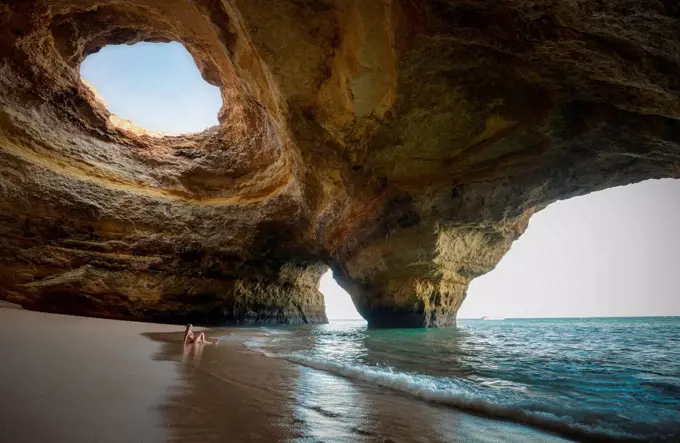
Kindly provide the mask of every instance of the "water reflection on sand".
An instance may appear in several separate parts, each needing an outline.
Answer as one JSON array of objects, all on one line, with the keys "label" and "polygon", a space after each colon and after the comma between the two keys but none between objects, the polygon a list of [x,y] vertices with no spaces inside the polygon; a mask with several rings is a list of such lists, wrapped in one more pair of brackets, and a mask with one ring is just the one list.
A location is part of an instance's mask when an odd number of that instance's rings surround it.
[{"label": "water reflection on sand", "polygon": [[384,389],[243,350],[240,344],[244,339],[240,336],[226,336],[219,345],[181,345],[181,333],[177,338],[166,335],[149,337],[164,342],[154,359],[177,362],[179,385],[170,391],[159,407],[165,419],[166,429],[172,433],[171,441],[192,442],[336,442],[414,442],[421,443],[526,441],[530,442],[559,441],[557,437],[514,424],[496,421],[463,413],[453,409],[425,403]]},{"label": "water reflection on sand", "polygon": [[[424,403],[366,383],[361,383],[244,350],[243,341],[264,333],[256,329],[210,332],[211,336],[225,335],[219,345],[182,346],[183,327],[178,327],[44,314],[0,308],[0,412],[0,441],[33,443],[49,441],[88,442],[238,442],[377,442],[452,442],[549,441],[555,438],[527,428],[468,415],[452,409]],[[346,352],[362,351],[348,346]]]}]

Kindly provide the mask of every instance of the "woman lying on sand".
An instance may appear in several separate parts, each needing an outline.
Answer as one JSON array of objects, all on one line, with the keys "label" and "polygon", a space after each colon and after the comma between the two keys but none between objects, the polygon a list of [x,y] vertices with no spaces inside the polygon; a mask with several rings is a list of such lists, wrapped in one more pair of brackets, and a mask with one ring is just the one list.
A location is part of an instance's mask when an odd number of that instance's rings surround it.
[{"label": "woman lying on sand", "polygon": [[184,344],[191,343],[199,344],[203,343],[212,344],[217,344],[218,340],[208,339],[203,332],[198,333],[198,335],[194,335],[192,324],[187,324],[184,335]]}]

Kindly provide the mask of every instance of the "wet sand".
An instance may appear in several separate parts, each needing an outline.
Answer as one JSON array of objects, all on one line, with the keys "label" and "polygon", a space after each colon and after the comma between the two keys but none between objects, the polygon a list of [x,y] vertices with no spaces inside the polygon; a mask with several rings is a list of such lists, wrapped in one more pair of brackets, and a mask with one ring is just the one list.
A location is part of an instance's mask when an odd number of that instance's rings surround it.
[{"label": "wet sand", "polygon": [[31,312],[0,306],[0,441],[7,442],[351,442],[448,442],[563,441],[557,437],[515,424],[474,416],[449,408],[429,404],[385,390],[247,351],[241,343],[264,332],[257,329],[238,328],[207,331],[210,337],[223,337],[218,345],[182,346],[182,326],[161,325],[96,319]]}]

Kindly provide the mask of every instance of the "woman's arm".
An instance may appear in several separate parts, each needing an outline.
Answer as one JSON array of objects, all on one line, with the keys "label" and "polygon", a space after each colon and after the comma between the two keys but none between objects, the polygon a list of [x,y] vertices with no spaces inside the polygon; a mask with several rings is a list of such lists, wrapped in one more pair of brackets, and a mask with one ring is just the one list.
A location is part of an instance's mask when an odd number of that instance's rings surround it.
[{"label": "woman's arm", "polygon": [[189,333],[189,328],[186,328],[185,331],[184,336],[183,343],[186,345]]}]

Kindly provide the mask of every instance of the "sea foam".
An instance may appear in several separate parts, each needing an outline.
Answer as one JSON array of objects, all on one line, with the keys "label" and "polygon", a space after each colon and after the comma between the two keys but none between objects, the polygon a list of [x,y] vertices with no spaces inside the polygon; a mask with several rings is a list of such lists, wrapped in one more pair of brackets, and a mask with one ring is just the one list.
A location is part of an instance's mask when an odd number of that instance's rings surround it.
[{"label": "sea foam", "polygon": [[475,389],[453,379],[447,379],[447,387],[442,387],[441,379],[425,375],[395,371],[388,367],[381,367],[317,359],[298,354],[278,354],[266,351],[260,347],[264,341],[258,340],[244,343],[246,347],[269,357],[283,359],[292,363],[378,386],[402,393],[424,401],[448,406],[493,418],[497,418],[514,421],[579,439],[605,441],[626,441],[635,442],[650,441],[650,438],[579,423],[571,417],[554,412],[540,409],[524,403],[510,404],[494,399],[493,395],[485,395],[482,389]]}]

